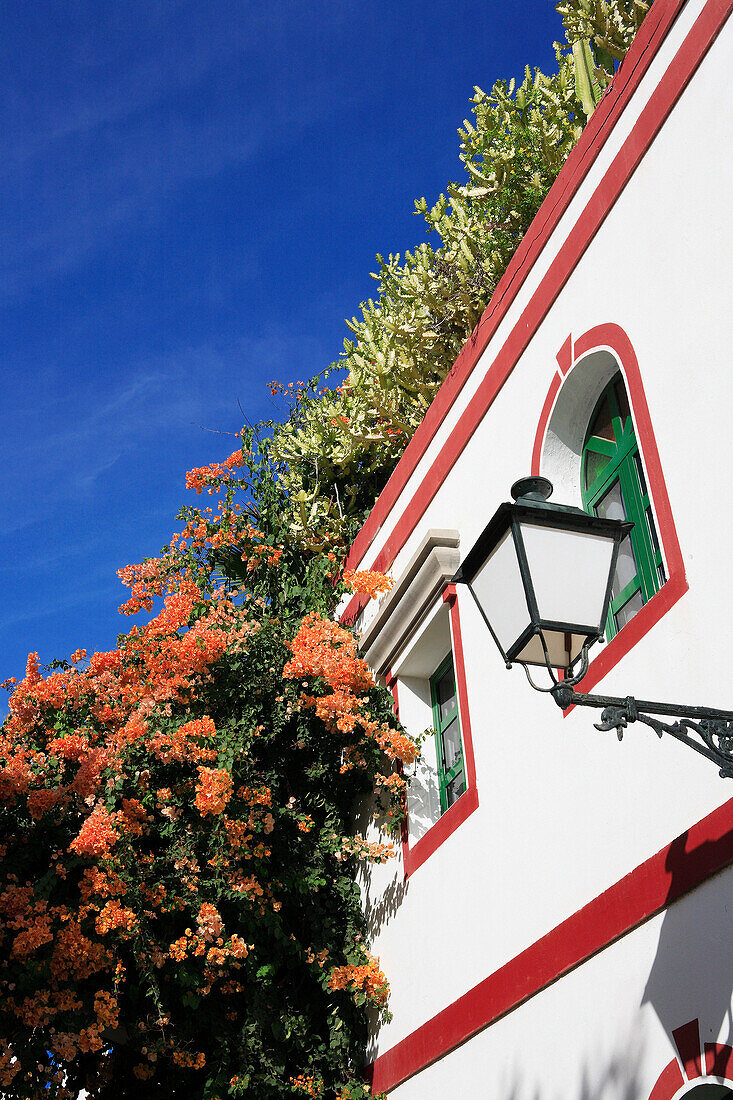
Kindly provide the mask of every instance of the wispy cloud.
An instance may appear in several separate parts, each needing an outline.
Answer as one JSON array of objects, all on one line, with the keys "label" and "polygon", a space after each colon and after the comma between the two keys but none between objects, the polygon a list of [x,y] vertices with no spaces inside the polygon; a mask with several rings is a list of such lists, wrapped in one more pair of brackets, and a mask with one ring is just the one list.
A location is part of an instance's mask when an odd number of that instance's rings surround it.
[{"label": "wispy cloud", "polygon": [[114,578],[105,583],[90,587],[87,583],[64,595],[56,598],[51,609],[46,602],[25,605],[23,610],[3,616],[0,622],[0,637],[6,636],[16,627],[22,624],[49,618],[50,614],[57,615],[62,612],[83,608],[100,601],[108,602],[116,598]]},{"label": "wispy cloud", "polygon": [[[2,105],[3,81],[0,75],[0,123],[6,136],[2,166],[4,247],[0,263],[0,292],[9,299],[46,280],[73,270],[100,252],[110,249],[121,231],[163,218],[167,203],[186,186],[219,177],[224,171],[294,145],[308,128],[349,101],[350,88],[332,85],[339,78],[316,65],[308,81],[268,87],[267,55],[279,49],[293,50],[288,35],[288,5],[267,7],[223,1],[205,9],[191,2],[142,5],[125,6],[122,18],[109,9],[85,27],[87,42],[75,43],[76,65],[55,58],[63,74],[55,78],[52,65],[46,84],[36,82],[21,97],[15,84]],[[329,34],[335,34],[340,20],[330,12]],[[295,56],[292,69],[302,68],[306,58]]]},{"label": "wispy cloud", "polygon": [[[34,425],[38,420],[38,407],[15,408],[11,430],[0,439],[0,458],[5,474],[6,506],[0,516],[0,533],[4,538],[33,527],[52,525],[60,513],[67,514],[92,493],[107,493],[112,484],[123,485],[139,466],[139,455],[148,454],[164,438],[177,447],[190,443],[201,429],[237,432],[243,423],[240,408],[255,421],[268,410],[263,402],[266,381],[274,377],[305,376],[315,364],[322,365],[322,351],[316,340],[297,333],[272,332],[252,338],[238,336],[178,348],[168,354],[117,364],[114,370],[80,381],[56,401],[40,455]],[[221,451],[234,448],[232,439],[221,441]],[[208,437],[201,451],[211,447]]]}]

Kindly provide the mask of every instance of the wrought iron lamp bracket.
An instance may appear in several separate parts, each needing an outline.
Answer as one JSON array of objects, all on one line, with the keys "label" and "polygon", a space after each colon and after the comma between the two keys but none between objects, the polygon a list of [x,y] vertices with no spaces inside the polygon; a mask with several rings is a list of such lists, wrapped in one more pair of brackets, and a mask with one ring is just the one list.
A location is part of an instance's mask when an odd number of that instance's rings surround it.
[{"label": "wrought iron lamp bracket", "polygon": [[[615,729],[619,740],[623,738],[624,731],[628,725],[638,721],[652,728],[660,739],[665,732],[685,744],[714,763],[719,769],[719,776],[733,779],[733,712],[640,700],[630,696],[625,698],[579,693],[574,690],[574,684],[580,682],[576,676],[567,681],[560,681],[549,689],[558,705],[564,710],[574,705],[601,709],[601,721],[594,724],[596,729],[603,732]],[[654,715],[669,716],[674,721],[663,721]]]}]

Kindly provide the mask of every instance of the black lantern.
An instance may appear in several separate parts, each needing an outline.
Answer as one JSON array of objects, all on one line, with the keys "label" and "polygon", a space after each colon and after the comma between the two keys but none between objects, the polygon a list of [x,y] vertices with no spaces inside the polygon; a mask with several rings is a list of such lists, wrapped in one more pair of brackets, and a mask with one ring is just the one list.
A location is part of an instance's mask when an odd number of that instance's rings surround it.
[{"label": "black lantern", "polygon": [[502,503],[463,563],[454,580],[467,584],[508,668],[513,663],[571,671],[586,648],[603,635],[620,543],[633,527],[631,523],[596,517],[574,507],[548,503],[553,485],[544,477],[528,477],[514,483],[511,492],[515,503]]},{"label": "black lantern", "polygon": [[[666,732],[716,764],[722,777],[733,778],[733,712],[637,699],[587,694],[574,691],[588,670],[588,648],[603,636],[620,544],[634,524],[592,516],[574,507],[548,503],[553,485],[543,476],[519,479],[511,488],[515,503],[502,503],[452,580],[466,584],[508,667],[520,664],[535,690],[550,692],[561,709],[577,706],[602,709],[601,722],[594,725],[601,731],[615,729],[620,741],[627,726],[638,721],[650,726],[660,737]],[[528,666],[544,666],[550,675],[551,686],[543,688],[533,683]],[[657,715],[676,719],[663,722]]]}]

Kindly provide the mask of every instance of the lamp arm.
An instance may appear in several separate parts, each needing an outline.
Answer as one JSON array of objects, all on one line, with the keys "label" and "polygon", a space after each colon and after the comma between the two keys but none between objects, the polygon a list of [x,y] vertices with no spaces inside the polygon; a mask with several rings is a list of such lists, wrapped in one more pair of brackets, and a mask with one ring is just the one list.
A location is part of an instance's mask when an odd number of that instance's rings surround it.
[{"label": "lamp arm", "polygon": [[[593,725],[600,731],[616,730],[618,739],[622,741],[624,729],[633,722],[640,721],[654,730],[660,738],[666,732],[717,765],[721,777],[733,778],[733,713],[704,707],[695,707],[642,700],[629,696],[625,698],[577,693],[571,683],[561,681],[550,690],[556,703],[563,709],[573,706],[589,707],[602,710],[600,722]],[[657,715],[674,718],[672,722],[661,721],[651,715]]]}]

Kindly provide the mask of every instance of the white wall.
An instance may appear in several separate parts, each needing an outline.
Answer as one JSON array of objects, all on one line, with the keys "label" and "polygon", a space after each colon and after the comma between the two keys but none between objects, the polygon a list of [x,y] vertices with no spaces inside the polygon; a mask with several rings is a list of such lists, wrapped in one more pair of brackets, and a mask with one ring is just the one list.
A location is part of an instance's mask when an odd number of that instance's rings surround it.
[{"label": "white wall", "polygon": [[[515,479],[528,472],[539,415],[564,341],[608,320],[624,327],[636,350],[689,583],[688,592],[604,679],[603,692],[733,708],[730,654],[733,637],[729,567],[733,530],[730,422],[733,407],[730,202],[733,132],[728,90],[733,50],[733,27],[729,21],[601,228],[395,563],[396,575],[429,527],[459,529],[465,555]],[[733,785],[690,750],[637,725],[621,743],[592,729],[593,713],[577,711],[565,719],[549,698],[531,692],[521,671],[507,672],[469,598],[459,597],[480,806],[405,884],[395,863],[375,868],[369,888],[377,953],[391,982],[394,1020],[379,1033],[372,1052],[385,1051],[731,796]],[[394,1093],[401,1099],[443,1097],[459,1081],[492,1098],[648,1096],[647,1082],[668,1044],[641,995],[655,957],[654,930],[665,924],[659,917]],[[606,167],[704,4],[691,0],[678,19],[642,85],[431,447],[361,564],[371,564],[497,352]],[[698,983],[679,990],[675,1027],[707,1008]],[[631,1064],[583,1093],[583,1073],[593,1083],[632,1050]],[[704,891],[672,910],[692,914]],[[551,1088],[540,1076],[552,1062]],[[411,715],[408,682],[403,719]],[[624,1092],[624,1074],[638,1074]],[[398,902],[378,907],[381,894]]]},{"label": "white wall", "polygon": [[676,1054],[670,1035],[672,1030],[698,1017],[701,1042],[733,1043],[731,996],[733,981],[726,961],[733,931],[730,899],[733,892],[733,873],[728,872],[695,891],[667,912],[625,937],[391,1093],[394,1100],[444,1100],[457,1090],[466,1097],[499,1097],[503,1100],[635,1100],[648,1097],[661,1071]]}]

